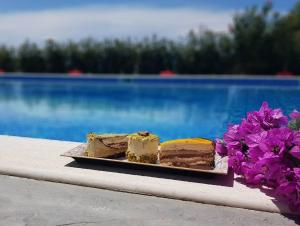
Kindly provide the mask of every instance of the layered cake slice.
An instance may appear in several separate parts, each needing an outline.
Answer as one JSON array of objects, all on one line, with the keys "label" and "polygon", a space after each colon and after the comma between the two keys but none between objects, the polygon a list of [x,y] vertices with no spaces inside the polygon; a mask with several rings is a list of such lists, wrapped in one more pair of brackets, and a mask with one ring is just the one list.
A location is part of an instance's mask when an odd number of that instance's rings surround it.
[{"label": "layered cake slice", "polygon": [[125,155],[128,145],[128,141],[127,134],[99,134],[91,133],[87,135],[87,148],[85,152],[85,155],[89,157],[115,157],[123,155]]},{"label": "layered cake slice", "polygon": [[140,132],[128,136],[128,149],[126,152],[126,154],[128,161],[147,163],[156,163],[158,158],[158,151],[159,137],[155,135],[148,132]]},{"label": "layered cake slice", "polygon": [[184,167],[188,168],[203,169],[213,169],[214,167],[215,149],[213,141],[205,139],[199,138],[192,138],[188,139],[180,139],[168,141],[161,143],[160,148],[160,164],[166,166]]}]

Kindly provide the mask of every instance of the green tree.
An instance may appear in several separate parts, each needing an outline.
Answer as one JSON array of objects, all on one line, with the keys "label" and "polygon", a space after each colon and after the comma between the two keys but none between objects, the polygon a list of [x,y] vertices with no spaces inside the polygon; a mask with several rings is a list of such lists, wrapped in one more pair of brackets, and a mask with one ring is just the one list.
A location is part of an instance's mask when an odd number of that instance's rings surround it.
[{"label": "green tree", "polygon": [[272,7],[270,4],[266,4],[260,11],[255,7],[247,8],[245,12],[241,14],[237,14],[234,18],[234,22],[231,30],[233,38],[233,45],[235,57],[235,65],[234,72],[238,73],[255,74],[269,74],[274,72],[272,63],[273,59],[273,51],[274,51],[272,39],[274,26],[277,23],[278,17],[277,15],[270,15],[272,11]]},{"label": "green tree", "polygon": [[0,69],[1,69],[7,72],[10,72],[15,70],[15,66],[16,61],[15,50],[14,48],[10,48],[5,46],[0,46]]},{"label": "green tree", "polygon": [[51,39],[50,39],[48,40],[47,40],[44,49],[43,47],[44,58],[45,56],[46,71],[52,73],[62,73],[66,72],[66,68],[65,61],[66,60],[65,53],[64,49],[61,44],[58,43]]},{"label": "green tree", "polygon": [[234,58],[233,40],[229,35],[225,34],[219,34],[218,41],[218,46],[217,46],[219,54],[219,58],[218,73],[223,74],[231,74],[233,73],[234,63],[235,65]]},{"label": "green tree", "polygon": [[42,51],[37,45],[28,41],[25,41],[18,49],[17,55],[18,59],[18,66],[20,71],[27,72],[46,72],[45,61],[43,56]]},{"label": "green tree", "polygon": [[87,73],[102,73],[103,71],[103,67],[102,63],[103,57],[103,48],[102,43],[100,43],[91,38],[87,38],[87,39],[82,40],[79,44],[81,50],[82,66],[82,70]]},{"label": "green tree", "polygon": [[114,73],[118,74],[123,73],[133,73],[135,69],[135,63],[137,60],[137,53],[135,48],[134,47],[135,45],[129,40],[121,40],[115,39],[117,40],[105,40],[103,44],[104,47],[103,52],[103,61],[102,59],[103,71],[105,73]]},{"label": "green tree", "polygon": [[174,42],[166,39],[159,39],[154,35],[151,39],[146,38],[140,43],[138,47],[139,53],[138,52],[139,60],[139,72],[143,74],[156,74],[163,70],[167,69],[176,71],[177,56],[176,52],[176,48]]},{"label": "green tree", "polygon": [[198,33],[191,31],[187,38],[187,42],[181,50],[182,54],[180,68],[180,73],[197,74],[220,74],[228,72],[229,68],[229,64],[232,57],[231,44],[231,39],[227,35],[211,32],[212,31],[198,32]]},{"label": "green tree", "polygon": [[82,58],[81,54],[82,54],[78,44],[72,41],[69,41],[65,46],[64,50],[65,52],[65,63],[67,71],[75,69],[84,71],[83,70],[83,65]]},{"label": "green tree", "polygon": [[280,70],[286,70],[291,71],[297,74],[300,74],[300,63],[299,65],[300,59],[300,3],[298,3],[290,12],[282,17],[281,18],[276,25],[273,36],[274,38],[274,50],[276,54],[276,59],[278,62]]}]

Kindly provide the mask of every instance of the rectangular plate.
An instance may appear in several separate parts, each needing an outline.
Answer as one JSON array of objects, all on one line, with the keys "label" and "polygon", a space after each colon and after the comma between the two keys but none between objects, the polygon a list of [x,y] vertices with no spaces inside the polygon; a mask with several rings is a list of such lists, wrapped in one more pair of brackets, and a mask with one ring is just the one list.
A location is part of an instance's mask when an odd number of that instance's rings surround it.
[{"label": "rectangular plate", "polygon": [[84,152],[86,148],[86,144],[82,144],[60,155],[62,156],[71,157],[77,161],[77,162],[90,163],[101,165],[107,165],[117,167],[121,167],[134,168],[150,170],[156,171],[175,172],[191,172],[206,173],[213,174],[226,175],[228,171],[228,158],[219,156],[216,152],[215,159],[215,168],[210,170],[200,169],[185,168],[181,167],[165,166],[158,164],[151,164],[143,163],[131,162],[125,159],[125,157],[113,158],[100,158],[90,157],[84,156]]}]

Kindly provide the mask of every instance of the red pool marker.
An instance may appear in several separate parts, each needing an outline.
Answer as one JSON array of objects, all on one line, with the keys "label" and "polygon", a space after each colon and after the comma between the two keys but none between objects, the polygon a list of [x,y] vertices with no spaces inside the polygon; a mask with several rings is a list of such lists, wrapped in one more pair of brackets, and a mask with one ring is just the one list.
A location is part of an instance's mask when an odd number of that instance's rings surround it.
[{"label": "red pool marker", "polygon": [[77,69],[72,69],[74,70],[70,70],[68,73],[69,76],[76,77],[81,76],[83,74],[82,71],[81,71]]},{"label": "red pool marker", "polygon": [[286,76],[291,77],[295,75],[291,72],[287,70],[284,70],[279,72],[275,75],[280,76]]},{"label": "red pool marker", "polygon": [[169,69],[160,71],[160,76],[165,77],[171,77],[176,75],[175,72],[174,72],[171,70],[167,70]]},{"label": "red pool marker", "polygon": [[5,73],[6,72],[2,69],[0,69],[0,76],[3,76]]}]

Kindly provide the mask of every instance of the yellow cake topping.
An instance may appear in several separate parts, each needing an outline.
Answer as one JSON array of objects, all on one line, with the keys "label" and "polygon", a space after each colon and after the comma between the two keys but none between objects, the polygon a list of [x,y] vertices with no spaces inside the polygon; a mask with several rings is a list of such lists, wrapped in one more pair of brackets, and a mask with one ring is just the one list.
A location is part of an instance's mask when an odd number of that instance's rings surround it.
[{"label": "yellow cake topping", "polygon": [[140,132],[128,135],[128,138],[131,139],[136,139],[142,141],[148,141],[155,140],[159,140],[159,137],[146,131],[144,132]]},{"label": "yellow cake topping", "polygon": [[178,139],[174,140],[166,141],[160,144],[161,147],[165,145],[176,144],[205,144],[209,145],[214,143],[210,140],[202,138],[188,138],[186,139]]}]

